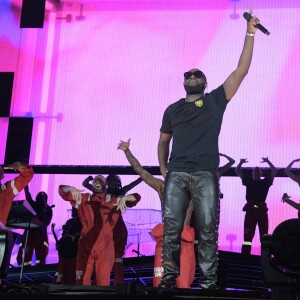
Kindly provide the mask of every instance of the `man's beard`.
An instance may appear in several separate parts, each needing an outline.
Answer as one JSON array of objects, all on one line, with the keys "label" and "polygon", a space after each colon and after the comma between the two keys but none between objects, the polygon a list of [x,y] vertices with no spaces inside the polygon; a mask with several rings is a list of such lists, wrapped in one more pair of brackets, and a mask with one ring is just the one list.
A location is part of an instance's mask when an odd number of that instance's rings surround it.
[{"label": "man's beard", "polygon": [[202,94],[204,92],[205,88],[205,84],[203,83],[199,83],[199,84],[191,86],[187,84],[184,84],[184,87],[187,94],[191,95],[198,94]]}]

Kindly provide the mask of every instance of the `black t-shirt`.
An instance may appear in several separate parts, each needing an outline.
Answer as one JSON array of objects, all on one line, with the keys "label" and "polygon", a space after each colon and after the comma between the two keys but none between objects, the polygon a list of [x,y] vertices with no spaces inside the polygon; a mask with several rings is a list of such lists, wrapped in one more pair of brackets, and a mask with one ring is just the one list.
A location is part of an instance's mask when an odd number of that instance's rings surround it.
[{"label": "black t-shirt", "polygon": [[273,181],[270,177],[266,177],[263,179],[256,181],[254,181],[252,177],[243,177],[242,182],[246,187],[246,200],[252,204],[257,204],[261,202],[265,202],[270,187],[273,183]]},{"label": "black t-shirt", "polygon": [[224,112],[228,102],[222,85],[194,102],[186,102],[184,98],[168,106],[164,113],[162,124],[160,131],[163,133],[172,134],[173,138],[171,155],[167,167],[168,171],[175,171],[192,172],[217,168],[219,164],[218,138],[220,131]]}]

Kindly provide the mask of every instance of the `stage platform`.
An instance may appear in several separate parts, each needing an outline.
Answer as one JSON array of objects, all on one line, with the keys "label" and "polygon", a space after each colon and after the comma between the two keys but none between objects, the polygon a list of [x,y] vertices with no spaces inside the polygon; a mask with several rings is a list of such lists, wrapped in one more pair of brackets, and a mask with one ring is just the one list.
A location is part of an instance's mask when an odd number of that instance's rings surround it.
[{"label": "stage platform", "polygon": [[220,251],[219,256],[219,268],[218,281],[223,290],[212,291],[206,290],[202,290],[198,287],[199,283],[199,275],[197,266],[194,282],[191,289],[160,290],[162,289],[152,287],[152,278],[154,257],[150,256],[124,259],[124,274],[125,278],[123,286],[113,287],[113,271],[111,277],[111,287],[83,286],[71,286],[57,285],[53,284],[53,280],[56,269],[56,265],[37,266],[25,267],[23,271],[22,278],[20,278],[20,268],[12,268],[6,278],[2,280],[0,295],[2,300],[8,299],[21,294],[21,299],[48,299],[71,298],[82,299],[87,297],[100,300],[103,299],[133,299],[141,297],[151,299],[215,299],[247,299],[251,300],[262,299],[271,299],[271,294],[270,290],[263,282],[259,256]]}]

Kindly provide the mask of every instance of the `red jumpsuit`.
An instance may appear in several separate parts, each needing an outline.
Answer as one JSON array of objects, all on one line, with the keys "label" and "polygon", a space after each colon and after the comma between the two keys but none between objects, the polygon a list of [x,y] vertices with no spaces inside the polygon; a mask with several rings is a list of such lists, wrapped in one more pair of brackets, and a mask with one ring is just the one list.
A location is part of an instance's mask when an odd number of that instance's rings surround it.
[{"label": "red jumpsuit", "polygon": [[[116,286],[122,284],[124,280],[123,263],[123,257],[125,253],[125,249],[127,244],[128,233],[127,228],[123,219],[122,215],[120,214],[119,218],[114,228],[113,232],[113,236],[115,252],[115,262],[113,267],[114,271],[114,285]],[[109,187],[110,193],[106,196],[109,197],[113,193],[116,197],[120,196],[124,196],[130,190],[138,184],[142,182],[142,178],[140,178],[125,186],[120,189],[115,187],[110,190]],[[94,177],[90,176],[83,181],[83,186],[93,192],[93,186],[89,183]],[[117,193],[118,194],[114,194],[114,192]],[[107,185],[110,186],[110,184]]]},{"label": "red jumpsuit", "polygon": [[[192,284],[194,279],[196,262],[195,255],[194,247],[195,233],[193,228],[186,224],[181,235],[181,243],[180,266],[180,276],[176,278],[176,284],[177,288],[190,288],[191,284]],[[163,270],[162,261],[162,246],[163,228],[163,224],[158,224],[152,229],[151,234],[156,241],[155,255],[154,264],[153,283],[153,287],[158,287],[159,284],[164,274]]]},{"label": "red jumpsuit", "polygon": [[[71,192],[65,193],[60,185],[59,193],[63,199],[71,202],[72,206],[78,206],[78,213],[82,226],[81,234],[78,243],[78,249],[76,265],[76,285],[91,285],[91,277],[95,268],[95,285],[100,286],[110,286],[110,275],[114,264],[115,256],[113,237],[113,230],[121,212],[116,209],[117,198],[114,196],[110,196],[110,202],[106,202],[106,193],[98,194],[93,193],[92,195],[87,193],[81,194],[83,198],[79,201],[74,201]],[[133,194],[136,200],[135,202],[130,202],[131,206],[135,206],[140,199],[140,195],[136,194]]]},{"label": "red jumpsuit", "polygon": [[34,173],[32,168],[31,167],[27,169],[20,168],[19,170],[20,174],[15,178],[7,182],[0,187],[0,221],[4,225],[5,225],[12,205],[13,200],[24,187],[27,186],[33,177]]}]

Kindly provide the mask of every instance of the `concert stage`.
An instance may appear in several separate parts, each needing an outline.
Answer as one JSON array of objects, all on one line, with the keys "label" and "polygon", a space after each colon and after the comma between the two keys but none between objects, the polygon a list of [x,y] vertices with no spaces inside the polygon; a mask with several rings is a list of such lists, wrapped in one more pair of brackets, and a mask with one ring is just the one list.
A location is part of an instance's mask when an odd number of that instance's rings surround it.
[{"label": "concert stage", "polygon": [[56,271],[56,265],[37,266],[25,267],[22,277],[20,281],[20,268],[12,268],[6,278],[2,281],[2,285],[0,294],[2,300],[9,299],[15,296],[21,296],[22,300],[39,298],[50,299],[57,299],[69,297],[80,299],[86,298],[88,296],[90,300],[95,299],[135,299],[141,297],[151,299],[220,299],[247,299],[251,300],[262,299],[271,299],[271,294],[269,289],[263,282],[260,264],[260,257],[253,255],[245,255],[237,253],[219,251],[219,282],[223,290],[202,290],[198,288],[199,277],[198,268],[196,268],[195,279],[191,289],[162,290],[152,287],[153,257],[151,256],[135,258],[124,258],[124,285],[115,288],[111,279],[111,287],[81,286],[75,286],[53,285],[53,278]]},{"label": "concert stage", "polygon": [[56,300],[69,298],[76,299],[86,299],[87,296],[89,300],[97,299],[98,300],[121,299],[141,299],[147,297],[147,299],[211,299],[209,300],[216,299],[222,300],[227,299],[241,299],[250,300],[271,299],[269,295],[251,291],[205,291],[193,289],[177,289],[170,291],[163,291],[156,288],[138,288],[127,293],[128,288],[125,284],[121,289],[116,288],[94,287],[93,286],[79,289],[75,286],[63,287],[60,289],[56,286],[54,290],[52,286],[42,286],[34,288],[30,290],[24,290],[2,294],[0,294],[2,300],[11,299],[14,297],[21,297],[22,300],[33,299],[52,299]]}]

